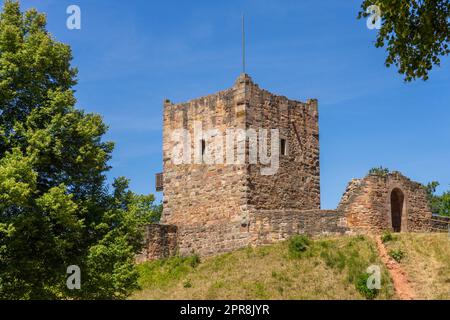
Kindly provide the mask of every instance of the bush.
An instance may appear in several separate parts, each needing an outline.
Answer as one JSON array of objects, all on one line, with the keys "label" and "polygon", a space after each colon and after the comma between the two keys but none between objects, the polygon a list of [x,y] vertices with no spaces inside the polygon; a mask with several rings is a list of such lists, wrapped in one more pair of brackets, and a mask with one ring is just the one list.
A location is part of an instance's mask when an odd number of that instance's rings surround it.
[{"label": "bush", "polygon": [[382,234],[381,239],[383,243],[386,243],[394,240],[394,238],[391,232],[387,231],[386,231]]},{"label": "bush", "polygon": [[389,255],[396,261],[400,263],[401,261],[404,257],[405,256],[405,252],[400,249],[396,249],[398,250],[391,250],[389,251]]},{"label": "bush", "polygon": [[367,282],[371,274],[367,273],[362,273],[358,278],[356,284],[356,288],[360,294],[364,296],[366,299],[373,300],[378,295],[379,291],[378,289],[369,289],[367,285]]},{"label": "bush", "polygon": [[186,288],[191,288],[192,286],[191,280],[189,279],[185,280],[183,283],[183,287]]},{"label": "bush", "polygon": [[290,239],[289,244],[289,252],[292,257],[299,257],[303,251],[304,253],[308,248],[311,242],[309,238],[305,235],[295,235]]},{"label": "bush", "polygon": [[379,167],[375,167],[369,170],[369,175],[385,176],[389,174],[390,170],[388,168],[384,168],[381,166]]},{"label": "bush", "polygon": [[190,266],[193,268],[195,268],[199,265],[201,261],[199,256],[196,254],[193,255],[189,257],[188,256]]}]

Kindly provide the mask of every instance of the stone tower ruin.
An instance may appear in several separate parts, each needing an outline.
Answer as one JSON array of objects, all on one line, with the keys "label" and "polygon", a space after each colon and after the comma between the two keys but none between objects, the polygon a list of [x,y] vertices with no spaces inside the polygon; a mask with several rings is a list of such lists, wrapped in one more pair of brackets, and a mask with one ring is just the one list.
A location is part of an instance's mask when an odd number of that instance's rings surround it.
[{"label": "stone tower ruin", "polygon": [[[148,225],[146,232],[146,246],[139,260],[144,260],[165,257],[178,253],[183,255],[194,253],[204,256],[286,239],[295,234],[342,234],[348,232],[365,232],[378,231],[390,228],[400,232],[401,227],[415,231],[428,229],[431,215],[427,204],[425,191],[421,186],[400,175],[390,175],[381,180],[373,176],[350,183],[337,210],[320,210],[320,184],[318,102],[314,99],[303,102],[288,99],[259,88],[247,74],[241,74],[231,88],[214,94],[182,103],[165,101],[163,115],[163,173],[157,176],[157,188],[163,192],[163,214],[160,224]],[[397,216],[394,220],[389,213]]]}]

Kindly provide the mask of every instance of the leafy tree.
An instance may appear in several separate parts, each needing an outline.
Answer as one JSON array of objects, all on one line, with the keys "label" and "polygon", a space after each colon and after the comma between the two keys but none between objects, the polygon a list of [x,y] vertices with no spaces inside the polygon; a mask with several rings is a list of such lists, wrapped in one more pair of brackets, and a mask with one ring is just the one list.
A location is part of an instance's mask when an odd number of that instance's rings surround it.
[{"label": "leafy tree", "polygon": [[450,216],[450,192],[444,192],[442,196],[439,198],[441,199],[439,209],[439,214],[445,216]]},{"label": "leafy tree", "polygon": [[[112,193],[108,190],[105,174],[109,169],[108,163],[113,149],[113,143],[101,140],[107,129],[99,115],[86,113],[74,107],[76,102],[73,87],[76,83],[77,70],[71,66],[72,55],[70,47],[57,41],[46,31],[46,16],[32,9],[22,14],[18,1],[6,0],[0,15],[0,299],[17,299],[92,298],[113,299],[124,298],[135,288],[137,275],[133,262],[134,256],[142,244],[141,226],[156,219],[158,208],[153,205],[153,196],[139,196],[128,190],[128,181],[121,177],[114,182]],[[81,290],[68,290],[66,286],[66,270],[69,265],[78,265],[81,269]]]},{"label": "leafy tree", "polygon": [[427,192],[427,196],[430,207],[433,213],[444,216],[450,216],[450,191],[445,192],[440,196],[436,194],[436,189],[439,185],[439,183],[435,181],[429,183],[424,187]]},{"label": "leafy tree", "polygon": [[386,66],[396,65],[400,74],[404,75],[406,81],[411,81],[420,78],[426,81],[434,65],[440,66],[441,57],[450,54],[449,42],[450,38],[450,0],[364,0],[357,18],[368,17],[371,13],[366,10],[372,5],[377,5],[381,11],[382,26],[377,36],[375,47],[386,47],[388,55],[385,61]]},{"label": "leafy tree", "polygon": [[438,212],[439,202],[439,197],[435,195],[436,190],[437,188],[440,184],[436,181],[432,181],[425,186],[425,189],[427,193],[427,199],[431,209],[433,213],[437,213]]}]

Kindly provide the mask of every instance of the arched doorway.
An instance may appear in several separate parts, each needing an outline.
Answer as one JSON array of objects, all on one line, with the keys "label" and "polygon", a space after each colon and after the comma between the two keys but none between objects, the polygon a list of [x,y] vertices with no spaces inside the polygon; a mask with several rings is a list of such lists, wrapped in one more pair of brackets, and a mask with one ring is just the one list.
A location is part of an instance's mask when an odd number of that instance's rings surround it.
[{"label": "arched doorway", "polygon": [[392,227],[394,232],[401,232],[402,226],[402,216],[404,204],[404,195],[403,193],[400,189],[396,188],[392,190],[391,195],[391,211]]}]

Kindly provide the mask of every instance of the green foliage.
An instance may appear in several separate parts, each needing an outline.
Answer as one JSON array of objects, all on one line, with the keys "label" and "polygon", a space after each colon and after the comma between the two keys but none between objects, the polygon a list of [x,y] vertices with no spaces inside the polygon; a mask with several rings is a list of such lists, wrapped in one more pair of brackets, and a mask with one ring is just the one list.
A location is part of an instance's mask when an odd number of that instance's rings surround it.
[{"label": "green foliage", "polygon": [[430,208],[433,213],[438,213],[439,211],[440,201],[440,197],[435,194],[437,188],[440,184],[436,181],[432,181],[425,186],[425,189],[427,193],[427,198]]},{"label": "green foliage", "polygon": [[289,241],[289,252],[290,256],[296,258],[300,257],[301,253],[305,252],[308,248],[311,242],[309,238],[305,235],[294,235]]},{"label": "green foliage", "polygon": [[430,208],[433,213],[444,216],[450,216],[450,191],[445,192],[441,195],[436,195],[436,189],[439,185],[439,183],[435,181],[429,183],[424,187],[427,193],[427,197]]},{"label": "green foliage", "polygon": [[152,213],[151,214],[150,221],[154,223],[158,223],[160,221],[162,214],[163,210],[163,206],[162,202],[156,205],[152,202],[154,202],[154,198],[153,195],[147,195],[143,197],[151,197],[151,204],[150,202],[146,202],[148,203],[147,210]]},{"label": "green foliage", "polygon": [[[320,242],[320,246],[324,248],[320,253],[321,258],[327,267],[335,269],[339,272],[343,272],[347,268],[347,281],[353,284],[361,272],[367,268],[367,261],[364,261],[361,256],[360,249],[367,242],[365,236],[356,236],[344,246],[339,247],[329,241],[324,241]],[[370,258],[374,261],[376,256],[373,255],[374,249],[373,247],[369,247],[370,251],[372,254]]]},{"label": "green foliage", "polygon": [[389,67],[393,64],[397,66],[399,73],[404,75],[406,81],[411,81],[420,78],[426,81],[434,65],[440,66],[440,57],[450,54],[449,42],[450,38],[450,2],[446,0],[420,1],[416,0],[397,1],[386,0],[363,0],[358,18],[366,17],[370,14],[365,12],[369,6],[376,5],[380,8],[382,17],[382,26],[377,36],[375,47],[386,47],[388,54],[384,64]]},{"label": "green foliage", "polygon": [[390,172],[391,171],[387,168],[385,168],[381,166],[379,167],[375,167],[370,169],[369,171],[369,175],[385,176],[389,174]]},{"label": "green foliage", "polygon": [[394,237],[391,232],[387,231],[383,232],[383,233],[381,237],[382,242],[385,243],[390,242],[394,240]]},{"label": "green foliage", "polygon": [[425,189],[427,193],[428,200],[431,200],[436,191],[437,187],[441,184],[440,183],[436,181],[433,181],[429,183],[425,186]]},{"label": "green foliage", "polygon": [[191,288],[192,286],[191,280],[189,279],[185,280],[183,283],[183,287],[186,288]]},{"label": "green foliage", "polygon": [[201,262],[200,257],[196,254],[195,254],[191,256],[189,260],[190,264],[192,268],[196,268]]},{"label": "green foliage", "polygon": [[449,191],[444,193],[442,194],[444,195],[440,196],[440,205],[438,211],[439,214],[443,216],[450,216],[450,193]]},{"label": "green foliage", "polygon": [[355,285],[357,290],[359,291],[361,295],[363,295],[366,299],[371,300],[375,299],[378,294],[379,294],[379,290],[374,288],[375,289],[369,289],[367,285],[367,282],[371,274],[367,273],[362,273],[358,278]]},{"label": "green foliage", "polygon": [[[136,287],[137,275],[133,262],[134,256],[142,244],[142,224],[159,220],[161,206],[155,206],[153,196],[136,195],[128,190],[128,181],[122,177],[116,180],[111,194],[106,185],[106,174],[114,143],[102,141],[107,128],[99,115],[86,113],[76,108],[73,87],[76,83],[77,70],[71,66],[72,55],[70,47],[58,42],[46,31],[46,16],[32,9],[22,14],[18,1],[6,0],[0,15],[0,299],[77,299],[86,298],[117,299],[126,297]],[[78,265],[81,270],[81,290],[67,290],[66,285],[66,270],[69,265]]]},{"label": "green foliage", "polygon": [[332,268],[334,268],[340,271],[341,271],[345,268],[346,264],[346,257],[344,253],[339,250],[335,252],[323,251],[322,251],[320,256],[324,261],[327,267]]},{"label": "green foliage", "polygon": [[199,257],[196,254],[191,256],[183,257],[177,256],[166,259],[158,260],[147,262],[137,266],[140,276],[139,282],[141,287],[156,287],[154,288],[166,287],[174,282],[183,278],[196,268],[200,263]]},{"label": "green foliage", "polygon": [[[365,272],[369,264],[377,263],[378,256],[374,245],[368,241],[364,236],[361,235],[353,238],[343,246],[338,246],[334,243],[329,241],[323,241],[319,243],[322,250],[320,250],[320,256],[327,267],[335,270],[340,273],[346,273],[346,280],[348,284],[354,285],[357,290],[365,297],[369,299],[375,298],[378,293],[371,292],[367,287],[366,283],[368,277]],[[361,279],[362,275],[366,277],[364,283]],[[360,251],[366,246],[365,252]]]},{"label": "green foliage", "polygon": [[400,249],[395,249],[397,250],[390,250],[389,252],[389,256],[390,256],[396,261],[400,263],[405,256],[405,252],[404,251]]}]

